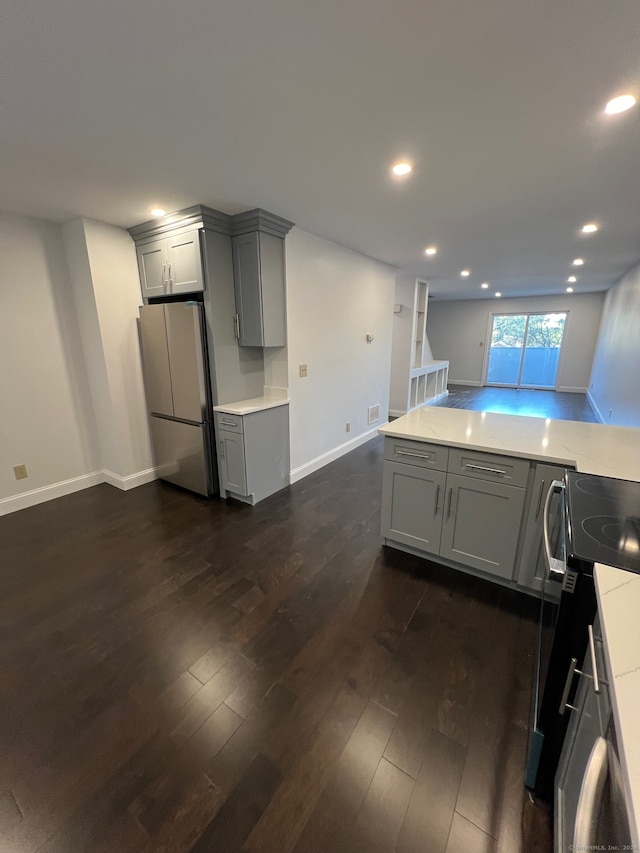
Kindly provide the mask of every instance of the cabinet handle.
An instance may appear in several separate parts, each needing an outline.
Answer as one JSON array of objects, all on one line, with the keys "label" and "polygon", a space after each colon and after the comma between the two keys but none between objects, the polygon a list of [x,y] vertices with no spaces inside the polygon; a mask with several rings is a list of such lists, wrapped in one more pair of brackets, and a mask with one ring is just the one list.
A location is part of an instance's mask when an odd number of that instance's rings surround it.
[{"label": "cabinet handle", "polygon": [[172,264],[168,262],[168,269],[169,287],[172,287],[173,283],[172,276]]},{"label": "cabinet handle", "polygon": [[439,500],[440,486],[439,483],[436,487],[435,498],[435,503],[434,516],[437,516],[439,507]]},{"label": "cabinet handle", "polygon": [[541,482],[539,492],[536,511],[535,516],[536,520],[539,516],[541,507],[543,493],[545,482],[544,478]]},{"label": "cabinet handle", "polygon": [[236,340],[239,340],[240,334],[240,327],[239,314],[236,313],[233,318],[234,324],[234,333]]},{"label": "cabinet handle", "polygon": [[482,466],[470,463],[468,463],[464,466],[469,469],[505,476],[506,472],[505,470],[497,469],[489,467]]},{"label": "cabinet handle", "polygon": [[224,450],[224,441],[220,441],[220,447],[221,459],[224,459],[225,455]]},{"label": "cabinet handle", "polygon": [[162,269],[162,276],[163,284],[166,288],[167,285],[166,272],[166,262],[163,262]]},{"label": "cabinet handle", "polygon": [[406,451],[401,449],[396,449],[396,455],[428,460],[432,457],[430,453],[424,454],[413,452]]},{"label": "cabinet handle", "polygon": [[448,501],[447,518],[449,517],[451,513],[452,501],[453,492],[453,488],[450,488],[448,497]]},{"label": "cabinet handle", "polygon": [[567,704],[573,678],[577,671],[577,658],[571,658],[570,664],[561,698],[559,710],[559,715],[564,715],[566,709],[569,708],[574,711],[576,709]]},{"label": "cabinet handle", "polygon": [[219,422],[223,425],[232,426],[237,426],[237,422],[229,420],[223,419]]}]

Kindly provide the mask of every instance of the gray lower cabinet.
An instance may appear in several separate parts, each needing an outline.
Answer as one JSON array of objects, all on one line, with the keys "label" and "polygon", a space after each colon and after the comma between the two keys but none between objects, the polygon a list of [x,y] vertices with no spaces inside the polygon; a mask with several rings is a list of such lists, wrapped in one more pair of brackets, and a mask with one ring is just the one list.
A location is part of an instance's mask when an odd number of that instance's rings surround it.
[{"label": "gray lower cabinet", "polygon": [[220,489],[243,496],[247,495],[247,488],[244,443],[244,434],[221,429],[218,433],[218,452],[220,475]]},{"label": "gray lower cabinet", "polygon": [[392,438],[387,438],[385,445],[385,459],[383,471],[382,532],[389,544],[397,543],[466,567],[506,580],[512,580],[519,541],[529,467],[528,461]]},{"label": "gray lower cabinet", "polygon": [[[565,474],[565,468],[537,462],[530,494],[531,497],[526,519],[520,564],[517,579],[518,585],[535,592],[541,592],[547,573],[547,568],[543,536],[543,514],[546,495],[553,480],[562,480]],[[556,513],[551,519],[550,540],[555,543],[562,534],[562,520]],[[545,597],[560,598],[560,584],[548,583],[545,586]]]},{"label": "gray lower cabinet", "polygon": [[512,579],[526,490],[518,487],[455,474],[448,474],[446,480],[447,496],[440,548],[440,556],[505,579]]},{"label": "gray lower cabinet", "polygon": [[415,465],[388,461],[383,464],[383,492],[384,496],[382,522],[384,535],[397,541],[435,554],[439,553],[442,522],[442,501],[445,489],[446,473]]},{"label": "gray lower cabinet", "polygon": [[170,236],[137,245],[136,250],[143,297],[147,298],[203,291],[205,287],[200,241],[200,228],[180,232]]},{"label": "gray lower cabinet", "polygon": [[252,505],[287,486],[290,478],[288,404],[239,415],[215,410],[215,421],[220,488],[221,497],[232,497]]}]

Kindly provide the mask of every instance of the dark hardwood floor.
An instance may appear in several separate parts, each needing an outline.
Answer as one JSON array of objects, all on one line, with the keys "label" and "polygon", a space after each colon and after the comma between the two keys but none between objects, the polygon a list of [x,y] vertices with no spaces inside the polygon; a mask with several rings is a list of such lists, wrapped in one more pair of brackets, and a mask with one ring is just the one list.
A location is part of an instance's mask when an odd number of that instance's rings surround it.
[{"label": "dark hardwood floor", "polygon": [[449,396],[435,405],[442,407],[535,417],[596,423],[598,420],[585,394],[526,389],[448,385]]},{"label": "dark hardwood floor", "polygon": [[0,616],[2,675],[0,682],[0,852],[8,853],[156,853],[167,851],[203,853],[466,853],[552,851],[548,815],[522,788],[531,693],[536,609],[532,599],[381,546],[379,526],[383,440],[376,439],[254,508],[215,500],[208,502],[158,482],[124,493],[103,485],[0,519]]}]

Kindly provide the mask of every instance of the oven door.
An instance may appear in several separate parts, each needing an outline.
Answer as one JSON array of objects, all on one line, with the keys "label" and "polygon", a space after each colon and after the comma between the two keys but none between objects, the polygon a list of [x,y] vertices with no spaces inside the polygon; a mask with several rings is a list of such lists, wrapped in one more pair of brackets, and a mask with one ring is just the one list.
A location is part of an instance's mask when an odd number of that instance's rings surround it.
[{"label": "oven door", "polygon": [[543,581],[539,615],[535,664],[534,683],[533,712],[529,735],[528,753],[525,777],[525,786],[535,789],[544,736],[540,719],[541,706],[544,687],[547,677],[555,628],[559,610],[558,604],[559,590],[566,573],[566,545],[564,515],[564,481],[554,480],[548,490],[543,508],[543,550],[545,555],[546,569]]}]

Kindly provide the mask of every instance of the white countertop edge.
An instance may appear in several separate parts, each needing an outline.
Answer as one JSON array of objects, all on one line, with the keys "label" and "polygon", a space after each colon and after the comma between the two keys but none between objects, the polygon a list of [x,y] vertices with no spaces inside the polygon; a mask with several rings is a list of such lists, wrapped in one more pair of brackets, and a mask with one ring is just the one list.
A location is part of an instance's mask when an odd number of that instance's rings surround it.
[{"label": "white countertop edge", "polygon": [[258,397],[215,406],[213,411],[222,413],[240,416],[285,405],[289,405],[290,400],[277,397]]},{"label": "white countertop edge", "polygon": [[[610,681],[609,690],[614,718],[632,841],[635,850],[640,850],[640,638],[639,612],[640,604],[640,576],[608,565],[595,564],[594,573],[607,670]],[[618,660],[620,651],[628,652],[629,648],[636,653],[637,666],[634,670]],[[637,618],[631,621],[620,613],[620,603],[623,598],[626,610],[630,605]],[[627,589],[633,582],[634,590]]]}]

